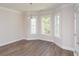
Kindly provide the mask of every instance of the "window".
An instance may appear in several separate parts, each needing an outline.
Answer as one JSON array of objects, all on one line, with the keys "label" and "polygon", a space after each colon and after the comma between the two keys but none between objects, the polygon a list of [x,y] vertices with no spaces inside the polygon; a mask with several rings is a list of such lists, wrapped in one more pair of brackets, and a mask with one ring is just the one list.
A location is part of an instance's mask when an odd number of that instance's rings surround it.
[{"label": "window", "polygon": [[58,37],[59,39],[60,35],[60,16],[58,15],[56,16],[55,17],[55,37]]},{"label": "window", "polygon": [[37,18],[34,16],[32,17],[31,18],[31,34],[36,34],[36,22]]},{"label": "window", "polygon": [[50,30],[51,32],[50,27],[50,17],[48,16],[43,16],[41,22],[42,20],[42,34],[50,34],[51,33]]}]

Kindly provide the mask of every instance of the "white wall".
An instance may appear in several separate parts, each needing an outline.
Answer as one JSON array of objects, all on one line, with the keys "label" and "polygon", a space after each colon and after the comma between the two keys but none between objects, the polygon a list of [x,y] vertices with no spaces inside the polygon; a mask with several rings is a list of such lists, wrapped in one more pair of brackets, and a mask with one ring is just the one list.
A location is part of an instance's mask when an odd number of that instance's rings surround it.
[{"label": "white wall", "polygon": [[24,21],[21,13],[17,11],[4,8],[0,7],[0,46],[7,44],[11,42],[12,42],[23,39],[24,35]]},{"label": "white wall", "polygon": [[[37,29],[37,34],[34,35],[30,34],[30,21],[27,17],[31,14],[28,12],[29,13],[21,13],[17,11],[13,10],[0,7],[0,46],[7,44],[11,42],[13,42],[19,40],[24,39],[24,38],[28,40],[33,39],[39,39],[49,41],[55,42],[57,44],[61,47],[63,48],[72,50],[73,49],[75,44],[74,43],[74,36],[73,38],[74,30],[74,11],[73,7],[74,9],[73,5],[67,4],[61,6],[59,7],[58,7],[54,10],[45,11],[33,12],[32,14],[38,16],[47,15],[45,14],[49,15],[48,14],[50,15],[51,13],[51,24],[52,34],[50,36],[44,35],[41,34],[41,29],[40,31],[41,27],[40,18],[39,16],[38,20],[37,24],[38,22]],[[60,13],[61,19],[61,38],[58,38],[54,37],[54,17],[56,13]]]},{"label": "white wall", "polygon": [[55,14],[59,13],[60,14],[61,24],[61,34],[60,32],[61,38],[57,38],[53,36],[54,38],[53,37],[54,42],[60,46],[61,47],[65,49],[72,50],[74,50],[75,45],[74,36],[74,19],[75,21],[74,16],[74,5],[72,4],[65,4],[61,6],[56,8],[57,9],[53,10],[55,12],[53,13],[55,17]]},{"label": "white wall", "polygon": [[67,47],[68,48],[74,48],[75,47],[74,36],[74,19],[75,21],[74,14],[74,10],[73,6],[67,6],[63,7],[63,9],[62,14],[63,12],[62,17],[62,37],[63,39],[62,43],[63,41],[63,46]]},{"label": "white wall", "polygon": [[[38,13],[36,12],[36,15],[39,15],[39,16],[43,14],[44,15],[45,14],[46,15],[47,14],[48,15],[48,14],[51,14],[52,16],[51,24],[53,25],[51,27],[52,28],[52,35],[50,36],[42,35],[39,30],[41,28],[40,26],[37,27],[38,28],[38,34],[32,35],[28,33],[30,32],[30,28],[29,27],[30,27],[30,21],[27,19],[28,14],[26,13],[27,15],[25,15],[26,16],[25,21],[26,21],[26,24],[25,24],[27,29],[26,31],[27,34],[26,35],[27,35],[27,38],[29,41],[30,39],[41,39],[41,40],[51,41],[54,42],[57,44],[61,47],[69,50],[74,50],[74,37],[73,37],[73,34],[74,34],[74,9],[73,9],[74,8],[72,4],[65,4],[61,6],[56,8],[56,9],[52,10],[53,12],[50,11],[50,12],[49,11],[47,12],[46,10],[45,12],[42,12],[41,11],[39,12]],[[61,17],[61,38],[56,38],[56,37],[54,37],[54,17],[56,13],[60,13],[60,17]],[[39,23],[40,21],[38,21],[39,26],[41,24]],[[40,20],[40,19],[37,19]],[[26,24],[27,24],[27,25]]]}]

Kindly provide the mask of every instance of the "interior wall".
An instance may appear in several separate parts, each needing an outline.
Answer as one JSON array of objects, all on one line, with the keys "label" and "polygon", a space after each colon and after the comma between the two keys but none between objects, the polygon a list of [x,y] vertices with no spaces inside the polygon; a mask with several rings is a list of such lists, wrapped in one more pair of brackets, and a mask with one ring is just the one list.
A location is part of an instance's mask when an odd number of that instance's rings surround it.
[{"label": "interior wall", "polygon": [[75,21],[74,14],[74,9],[73,5],[69,5],[71,6],[68,5],[66,7],[65,5],[62,9],[62,36],[63,42],[62,40],[63,44],[63,48],[64,46],[68,48],[74,49],[75,45],[74,36],[74,26],[75,28],[74,23],[74,19]]},{"label": "interior wall", "polygon": [[[27,18],[28,16],[28,13],[26,13],[27,15],[24,15],[27,17],[25,18],[26,22],[27,26],[26,24],[27,32],[26,30],[27,35],[26,33],[27,37],[28,40],[39,39],[49,41],[55,42],[57,44],[61,47],[69,50],[74,50],[74,35],[73,37],[74,33],[74,9],[73,4],[65,4],[63,5],[58,7],[53,10],[52,9],[49,13],[49,11],[47,12],[48,11],[43,12],[39,12],[35,14],[40,16],[39,17],[43,14],[44,15],[48,14],[46,15],[50,14],[52,15],[51,18],[52,16],[51,23],[52,27],[51,25],[52,33],[52,35],[50,36],[42,35],[39,30],[41,27],[40,26],[36,27],[39,29],[36,31],[39,31],[38,34],[32,35],[33,34],[29,34],[30,30],[29,26],[30,28],[30,22]],[[54,17],[56,13],[60,13],[61,21],[61,38],[58,38],[54,37]],[[41,25],[39,19],[40,21],[40,18],[36,19],[38,20],[38,25]],[[51,11],[52,11],[52,12],[51,13]]]},{"label": "interior wall", "polygon": [[[58,6],[55,10],[45,11],[46,12],[42,11],[38,12],[34,12],[31,14],[38,16],[46,15],[51,14],[51,23],[52,27],[51,25],[52,32],[51,36],[43,35],[42,35],[40,30],[41,26],[39,25],[41,25],[40,21],[40,17],[38,17],[38,21],[37,24],[38,22],[37,29],[37,34],[33,35],[34,34],[30,34],[30,19],[29,21],[28,16],[32,15],[28,12],[28,14],[26,11],[25,15],[23,12],[23,14],[19,12],[12,10],[4,8],[0,8],[0,46],[6,44],[10,42],[16,41],[24,38],[28,40],[35,39],[39,39],[43,40],[50,41],[54,42],[60,46],[67,49],[71,49],[70,50],[74,48],[74,35],[73,37],[74,33],[74,11],[73,7],[74,8],[72,4],[71,5],[67,4],[63,5],[59,7]],[[61,15],[61,23],[62,21],[61,26],[61,38],[58,38],[54,37],[54,17],[56,13],[60,13]]]},{"label": "interior wall", "polygon": [[[61,36],[61,40],[60,40],[62,44],[61,45],[63,48],[71,50],[74,50],[75,45],[74,47],[75,44],[74,39],[74,8],[73,4],[65,4],[55,10],[55,12],[60,12],[61,16],[61,31],[62,29]],[[56,38],[56,40],[57,40],[57,39]]]},{"label": "interior wall", "polygon": [[23,39],[24,35],[24,21],[21,13],[17,11],[4,8],[0,7],[0,46],[7,44],[11,42],[12,42]]}]

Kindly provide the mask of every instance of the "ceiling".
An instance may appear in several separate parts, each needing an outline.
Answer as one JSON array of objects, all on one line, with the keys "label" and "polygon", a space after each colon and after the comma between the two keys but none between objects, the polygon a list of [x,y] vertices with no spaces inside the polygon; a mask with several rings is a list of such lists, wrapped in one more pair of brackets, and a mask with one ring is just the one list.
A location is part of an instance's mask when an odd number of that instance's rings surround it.
[{"label": "ceiling", "polygon": [[13,9],[19,11],[36,11],[43,10],[51,8],[54,8],[60,4],[56,3],[31,3],[33,4],[29,3],[0,3],[0,7],[7,7],[5,8]]}]

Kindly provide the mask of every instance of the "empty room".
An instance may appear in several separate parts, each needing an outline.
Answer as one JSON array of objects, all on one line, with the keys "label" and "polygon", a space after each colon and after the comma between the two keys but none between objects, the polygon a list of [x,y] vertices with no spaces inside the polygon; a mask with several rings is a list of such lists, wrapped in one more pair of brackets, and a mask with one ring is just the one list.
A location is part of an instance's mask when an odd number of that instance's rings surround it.
[{"label": "empty room", "polygon": [[79,27],[78,29],[79,21],[79,4],[75,3],[0,3],[0,56],[78,56],[79,54]]}]

